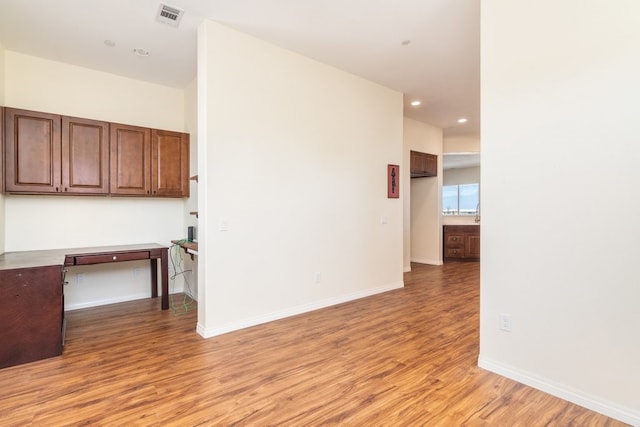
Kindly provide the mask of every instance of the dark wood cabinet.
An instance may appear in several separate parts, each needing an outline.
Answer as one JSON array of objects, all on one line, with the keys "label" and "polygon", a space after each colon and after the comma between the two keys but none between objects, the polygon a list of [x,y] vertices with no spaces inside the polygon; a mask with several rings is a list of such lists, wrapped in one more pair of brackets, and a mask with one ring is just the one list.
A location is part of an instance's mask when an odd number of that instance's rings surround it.
[{"label": "dark wood cabinet", "polygon": [[157,197],[189,197],[189,140],[188,135],[183,133],[117,124],[111,124],[111,194],[118,195],[149,195]]},{"label": "dark wood cabinet", "polygon": [[61,189],[61,123],[59,115],[6,108],[5,113],[5,191],[10,192],[39,193],[58,193]]},{"label": "dark wood cabinet", "polygon": [[151,185],[153,196],[174,197],[189,197],[189,136],[183,133],[160,130],[152,130],[151,137]]},{"label": "dark wood cabinet", "polygon": [[116,195],[151,195],[151,190],[151,129],[119,124],[111,124],[110,140],[111,166],[110,193]]},{"label": "dark wood cabinet", "polygon": [[62,191],[66,193],[97,194],[107,194],[109,190],[109,123],[86,119],[62,116]]},{"label": "dark wood cabinet", "polygon": [[62,354],[64,320],[63,303],[63,266],[44,266],[36,268],[23,268],[0,270],[0,298],[3,302],[3,308],[0,312],[0,317],[2,344],[0,348],[0,368],[56,356]]},{"label": "dark wood cabinet", "polygon": [[4,158],[0,165],[4,165],[4,172],[0,181],[0,190],[18,194],[75,194],[167,197],[189,197],[189,134],[154,129],[10,108],[3,108],[4,118],[0,117],[5,130],[0,135],[4,135]]},{"label": "dark wood cabinet", "polygon": [[444,230],[443,247],[445,260],[470,260],[475,261],[480,259],[480,229],[479,225],[445,225]]},{"label": "dark wood cabinet", "polygon": [[426,177],[432,177],[437,176],[437,155],[414,151],[410,151],[410,174],[411,178]]},{"label": "dark wood cabinet", "polygon": [[62,193],[107,194],[109,174],[108,167],[108,127],[108,123],[59,115],[7,108],[5,120],[5,191],[10,192],[35,194],[44,193]]}]

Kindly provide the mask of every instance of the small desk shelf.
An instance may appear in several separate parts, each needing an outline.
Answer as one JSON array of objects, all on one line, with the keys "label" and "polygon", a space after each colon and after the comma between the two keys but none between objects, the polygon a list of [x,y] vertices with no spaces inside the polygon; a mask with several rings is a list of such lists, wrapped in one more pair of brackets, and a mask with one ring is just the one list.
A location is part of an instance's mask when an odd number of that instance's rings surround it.
[{"label": "small desk shelf", "polygon": [[185,250],[186,253],[190,255],[192,260],[194,259],[194,255],[198,255],[198,243],[196,242],[190,242],[182,240],[172,240],[171,242],[181,247]]}]

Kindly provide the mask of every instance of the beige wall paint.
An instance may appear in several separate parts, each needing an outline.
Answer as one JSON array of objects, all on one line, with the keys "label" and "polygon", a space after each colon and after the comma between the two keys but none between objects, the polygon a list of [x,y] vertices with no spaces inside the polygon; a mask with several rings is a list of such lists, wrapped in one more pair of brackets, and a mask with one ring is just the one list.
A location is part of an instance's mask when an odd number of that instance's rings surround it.
[{"label": "beige wall paint", "polygon": [[[154,242],[169,245],[171,239],[179,238],[186,234],[184,201],[179,199],[5,195],[5,243],[7,251]],[[183,91],[12,52],[5,51],[5,105],[15,107],[179,131],[185,130],[184,101]],[[95,269],[84,275],[81,283],[77,283],[77,271],[70,272],[70,285],[65,288],[65,302],[68,309],[149,296],[149,269],[146,263],[121,263],[114,267]],[[180,291],[183,282],[177,280],[173,285]]]},{"label": "beige wall paint", "polygon": [[[410,271],[410,262],[438,265],[442,264],[441,191],[443,175],[442,167],[443,134],[441,129],[431,125],[404,117],[404,138],[405,181],[406,185],[405,194],[409,196],[404,200],[404,271]],[[438,177],[409,179],[410,150],[425,152],[438,155]]]},{"label": "beige wall paint", "polygon": [[[481,15],[482,165],[482,213],[481,330],[480,366],[534,386],[635,425],[640,425],[640,342],[637,338],[640,328],[639,291],[636,263],[640,256],[638,217],[640,200],[637,196],[640,122],[636,118],[640,97],[640,2],[623,0],[565,1],[496,0],[482,3]],[[498,329],[499,313],[511,314],[512,333]]]},{"label": "beige wall paint", "polygon": [[473,137],[445,137],[443,141],[443,153],[457,153],[476,152],[480,152],[480,139]]},{"label": "beige wall paint", "polygon": [[[194,79],[185,89],[185,129],[190,135],[190,177],[198,175],[198,159],[197,154],[198,148],[197,93],[197,79]],[[192,257],[182,252],[185,270],[184,279],[185,284],[184,288],[185,292],[193,298],[197,300],[198,279],[197,272],[198,267],[197,256]],[[195,180],[190,180],[190,197],[186,200],[185,207],[185,227],[192,226],[196,227],[196,240],[198,236],[198,217],[189,213],[198,211],[198,192],[200,187]],[[185,228],[182,237],[187,238],[187,229]]]},{"label": "beige wall paint", "polygon": [[107,73],[35,57],[6,50],[6,76],[5,105],[14,107],[135,125],[177,131],[185,131],[184,107],[184,91],[159,85],[114,75]]},{"label": "beige wall paint", "polygon": [[[200,177],[206,168],[204,179],[199,183],[200,226],[199,289],[199,334],[209,336],[403,286],[402,263],[402,199],[387,199],[386,164],[402,164],[402,94],[206,20],[199,30],[199,145]],[[314,283],[315,272],[320,273],[320,283]]]}]

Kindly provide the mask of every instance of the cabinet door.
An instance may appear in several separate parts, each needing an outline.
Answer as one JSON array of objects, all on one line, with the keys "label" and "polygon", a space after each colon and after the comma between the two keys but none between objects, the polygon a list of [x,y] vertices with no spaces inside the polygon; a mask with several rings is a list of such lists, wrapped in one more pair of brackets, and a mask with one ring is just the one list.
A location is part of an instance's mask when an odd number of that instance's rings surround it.
[{"label": "cabinet door", "polygon": [[61,191],[61,119],[59,115],[6,108],[5,113],[5,191],[10,192],[39,193],[55,193]]},{"label": "cabinet door", "polygon": [[3,307],[0,311],[0,340],[2,344],[0,348],[0,368],[6,367],[60,355],[62,351],[63,292],[62,287],[62,266],[41,267],[6,270],[0,270],[0,298],[3,302]]},{"label": "cabinet door", "polygon": [[465,258],[480,258],[480,234],[465,234]]},{"label": "cabinet door", "polygon": [[437,156],[432,154],[414,151],[410,151],[410,174],[412,178],[437,176]]},{"label": "cabinet door", "polygon": [[177,197],[189,197],[189,138],[187,134],[175,132],[154,129],[152,132],[152,141],[151,145],[152,155],[152,196]]},{"label": "cabinet door", "polygon": [[410,170],[412,175],[421,175],[426,168],[426,159],[422,152],[410,151]]},{"label": "cabinet door", "polygon": [[78,118],[62,117],[62,191],[69,193],[98,194],[105,194],[109,192],[109,124],[105,122]]},{"label": "cabinet door", "polygon": [[437,156],[432,154],[429,154],[425,153],[424,160],[425,165],[424,170],[424,175],[427,176],[437,176]]},{"label": "cabinet door", "polygon": [[151,167],[150,129],[133,126],[116,124],[111,124],[110,131],[110,168],[111,172],[110,183],[110,193],[116,195],[149,195],[151,187],[150,182]]}]

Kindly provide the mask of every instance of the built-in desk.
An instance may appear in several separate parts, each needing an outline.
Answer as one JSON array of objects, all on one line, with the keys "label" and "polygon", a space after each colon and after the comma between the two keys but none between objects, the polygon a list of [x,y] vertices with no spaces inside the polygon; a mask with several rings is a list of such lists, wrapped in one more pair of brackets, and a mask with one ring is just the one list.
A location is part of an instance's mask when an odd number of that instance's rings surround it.
[{"label": "built-in desk", "polygon": [[185,252],[190,255],[193,261],[194,255],[198,256],[198,243],[193,241],[179,240],[172,240],[171,242],[176,245],[179,246],[184,249]]},{"label": "built-in desk", "polygon": [[136,244],[85,248],[11,252],[0,255],[0,299],[3,303],[0,309],[0,343],[0,368],[61,355],[64,336],[64,299],[63,288],[65,267],[69,266],[99,264],[149,259],[151,268],[151,297],[158,297],[157,259],[161,260],[162,311],[169,309],[168,256],[168,247],[156,244]]}]

